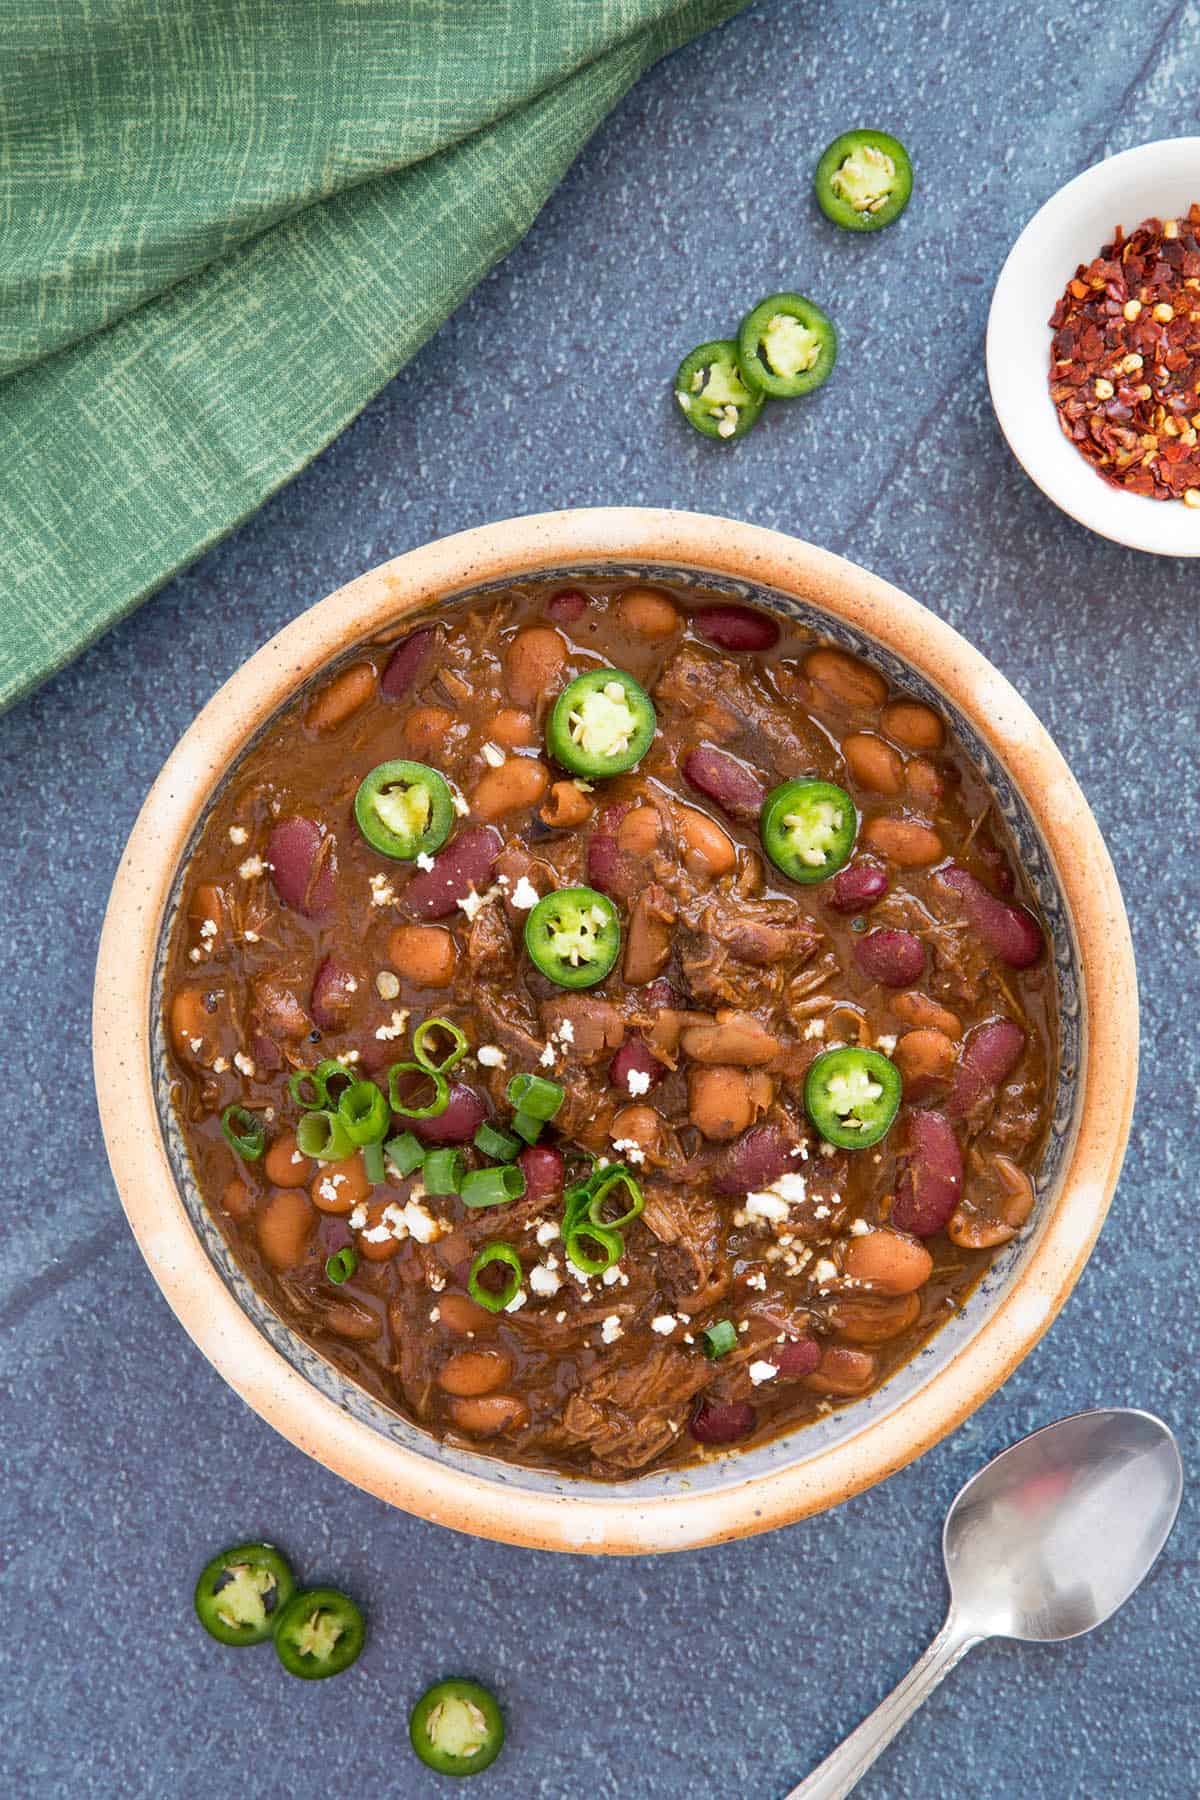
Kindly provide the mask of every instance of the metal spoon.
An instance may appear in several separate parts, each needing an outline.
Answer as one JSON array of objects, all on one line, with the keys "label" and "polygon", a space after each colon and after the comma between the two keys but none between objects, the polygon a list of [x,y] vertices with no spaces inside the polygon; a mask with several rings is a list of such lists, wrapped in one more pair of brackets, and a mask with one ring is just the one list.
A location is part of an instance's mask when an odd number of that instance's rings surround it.
[{"label": "metal spoon", "polygon": [[1035,1642],[1061,1641],[1083,1634],[1103,1622],[1125,1602],[1145,1578],[1171,1532],[1181,1498],[1183,1474],[1178,1446],[1170,1429],[1153,1415],[1133,1409],[1094,1410],[1067,1417],[1026,1437],[993,1460],[960,1490],[944,1523],[943,1550],[952,1598],[944,1627],[911,1671],[876,1709],[786,1800],[842,1800],[853,1788],[908,1719],[970,1648],[994,1635]]}]

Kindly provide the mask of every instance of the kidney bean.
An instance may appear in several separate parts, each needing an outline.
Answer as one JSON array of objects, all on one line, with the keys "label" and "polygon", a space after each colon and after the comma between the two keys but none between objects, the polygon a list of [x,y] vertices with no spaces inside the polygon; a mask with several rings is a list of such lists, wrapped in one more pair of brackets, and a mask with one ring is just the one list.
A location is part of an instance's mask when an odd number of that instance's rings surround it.
[{"label": "kidney bean", "polygon": [[754,1428],[757,1416],[754,1407],[746,1402],[717,1402],[701,1400],[689,1422],[689,1432],[697,1442],[714,1445],[722,1445],[734,1442],[748,1435]]},{"label": "kidney bean", "polygon": [[561,1151],[552,1145],[528,1145],[518,1156],[517,1161],[526,1179],[525,1197],[534,1200],[547,1199],[562,1192],[565,1180],[565,1160]]},{"label": "kidney bean", "polygon": [[462,1083],[450,1082],[448,1105],[442,1113],[432,1118],[405,1120],[405,1128],[410,1129],[422,1143],[437,1145],[453,1145],[469,1143],[488,1116],[488,1110],[480,1096],[471,1088]]},{"label": "kidney bean", "polygon": [[559,624],[568,624],[576,622],[587,610],[589,603],[587,596],[581,591],[576,589],[564,589],[552,596],[545,608],[546,616]]},{"label": "kidney bean", "polygon": [[512,1359],[506,1351],[498,1348],[460,1351],[451,1356],[438,1372],[436,1379],[443,1391],[457,1397],[473,1397],[489,1393],[504,1384],[512,1374]]},{"label": "kidney bean", "polygon": [[957,864],[938,872],[935,879],[958,896],[967,920],[989,952],[1011,967],[1020,969],[1031,966],[1043,951],[1043,936],[1040,926],[1027,910],[1009,902],[998,899],[970,872]]},{"label": "kidney bean", "polygon": [[677,1007],[678,997],[669,979],[661,976],[642,988],[637,997],[639,1008],[648,1011]]},{"label": "kidney bean", "polygon": [[1009,1018],[989,1020],[973,1030],[966,1039],[946,1107],[950,1117],[966,1117],[988,1103],[1001,1083],[1014,1071],[1026,1049],[1026,1035],[1023,1029]]},{"label": "kidney bean", "polygon": [[862,832],[862,842],[899,866],[905,868],[927,867],[941,860],[945,852],[940,835],[929,825],[914,819],[879,816],[869,820]]},{"label": "kidney bean", "polygon": [[394,650],[381,681],[381,690],[388,699],[398,700],[404,697],[415,683],[427,652],[431,649],[435,634],[434,627],[422,627],[401,641]]},{"label": "kidney bean", "polygon": [[829,903],[833,910],[843,914],[853,914],[869,908],[888,892],[889,882],[886,870],[869,860],[851,864],[837,873],[833,880]]},{"label": "kidney bean", "polygon": [[645,880],[645,873],[634,857],[621,850],[616,833],[631,807],[630,802],[604,808],[598,818],[596,827],[589,836],[587,848],[587,878],[590,885],[613,898],[630,899],[639,892]]},{"label": "kidney bean", "polygon": [[650,1089],[657,1085],[667,1073],[665,1066],[654,1057],[641,1038],[635,1036],[627,1040],[616,1053],[610,1062],[608,1074],[611,1085],[632,1093],[629,1081],[630,1074],[640,1074],[649,1078]]},{"label": "kidney bean", "polygon": [[944,739],[944,727],[938,715],[925,705],[911,700],[897,699],[887,704],[881,715],[881,726],[893,740],[907,749],[920,752],[939,749]]},{"label": "kidney bean", "polygon": [[351,970],[333,956],[328,956],[321,962],[314,977],[309,1009],[314,1022],[322,1031],[332,1031],[344,1028],[351,1013],[358,984]]},{"label": "kidney bean", "polygon": [[804,658],[804,668],[809,677],[845,705],[864,710],[871,710],[881,705],[887,696],[887,685],[881,676],[851,655],[832,648],[817,648]]},{"label": "kidney bean", "polygon": [[924,1245],[893,1230],[879,1229],[850,1239],[842,1255],[843,1274],[854,1281],[865,1283],[878,1293],[889,1295],[906,1295],[915,1292],[928,1280],[933,1268],[933,1258]]},{"label": "kidney bean", "polygon": [[794,1144],[788,1140],[776,1125],[764,1125],[751,1128],[745,1135],[729,1147],[717,1164],[714,1176],[714,1186],[717,1192],[729,1195],[740,1195],[767,1187],[782,1174],[799,1166],[791,1154]]},{"label": "kidney bean", "polygon": [[827,1345],[823,1348],[819,1367],[805,1379],[805,1385],[812,1391],[835,1397],[850,1397],[865,1391],[875,1379],[876,1360],[870,1352],[841,1345]]},{"label": "kidney bean", "polygon": [[273,885],[284,904],[305,916],[317,917],[332,910],[336,896],[336,854],[333,840],[318,822],[302,816],[294,816],[275,823],[268,841],[266,859],[270,866]]},{"label": "kidney bean", "polygon": [[492,1437],[504,1431],[522,1429],[529,1421],[528,1406],[518,1397],[511,1394],[493,1394],[476,1397],[459,1397],[449,1402],[447,1409],[455,1425],[473,1436]]},{"label": "kidney bean", "polygon": [[683,775],[694,787],[711,799],[732,818],[749,822],[758,820],[767,793],[758,777],[742,763],[728,753],[709,746],[700,746],[687,753],[682,766]]},{"label": "kidney bean", "polygon": [[853,733],[843,741],[842,750],[850,774],[859,785],[871,791],[891,796],[899,794],[904,782],[904,765],[899,753],[883,739],[872,733]]},{"label": "kidney bean", "polygon": [[460,832],[435,856],[433,869],[420,871],[412,877],[404,891],[403,902],[411,912],[429,920],[453,915],[460,899],[465,899],[472,888],[482,893],[491,883],[503,840],[491,826],[472,826]]},{"label": "kidney bean", "polygon": [[864,974],[883,985],[891,987],[905,987],[920,978],[925,968],[926,952],[921,940],[911,933],[900,929],[883,928],[872,931],[854,945],[855,960]]},{"label": "kidney bean", "polygon": [[961,1151],[950,1121],[938,1112],[911,1112],[907,1122],[907,1148],[899,1162],[891,1222],[897,1229],[922,1239],[944,1228],[962,1196],[963,1166]]},{"label": "kidney bean", "polygon": [[748,608],[732,605],[718,605],[698,611],[693,617],[693,626],[697,634],[719,647],[729,651],[758,651],[770,649],[777,643],[780,635],[780,626],[768,616]]},{"label": "kidney bean", "polygon": [[764,1360],[774,1363],[781,1376],[796,1378],[811,1374],[818,1366],[821,1360],[821,1347],[814,1338],[808,1337],[789,1341],[775,1347],[765,1355]]},{"label": "kidney bean", "polygon": [[274,1040],[262,1032],[254,1032],[251,1041],[251,1054],[260,1074],[269,1074],[277,1072],[284,1066],[283,1056]]}]

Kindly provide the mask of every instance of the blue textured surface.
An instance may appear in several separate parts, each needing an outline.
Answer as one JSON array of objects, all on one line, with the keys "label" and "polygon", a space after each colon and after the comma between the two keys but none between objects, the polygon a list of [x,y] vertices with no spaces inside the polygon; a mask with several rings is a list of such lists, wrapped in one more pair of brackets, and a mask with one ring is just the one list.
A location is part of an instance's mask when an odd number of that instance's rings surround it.
[{"label": "blue textured surface", "polygon": [[[1128,1401],[1162,1412],[1195,1458],[1197,1044],[1179,988],[1197,994],[1196,569],[1143,557],[1086,536],[1032,489],[998,438],[987,400],[981,347],[989,290],[1010,241],[1048,192],[1103,153],[1190,128],[1200,53],[1195,5],[926,5],[762,4],[653,73],[598,136],[531,236],[336,445],[256,519],[0,726],[7,955],[0,1032],[21,1115],[9,1118],[5,1252],[4,1766],[13,1794],[92,1796],[426,1796],[443,1790],[406,1749],[406,1708],[430,1678],[465,1669],[494,1685],[510,1712],[510,1747],[478,1790],[499,1797],[768,1800],[786,1790],[905,1670],[942,1619],[939,1519],[959,1482],[1023,1431],[1087,1404]],[[123,839],[158,765],[199,705],[270,631],[356,572],[435,535],[526,510],[617,501],[682,505],[779,526],[851,555],[916,594],[972,638],[1019,686],[1060,742],[1107,831],[1132,915],[1142,980],[1144,1064],[1133,1142],[1109,1226],[1061,1320],[1000,1394],[920,1464],[833,1514],[762,1539],[674,1558],[604,1564],[489,1547],[390,1512],[293,1451],[224,1387],[169,1316],[124,1226],[99,1139],[86,1056],[92,961],[106,893]],[[861,1788],[868,1798],[1169,1796],[1200,1793],[1195,1737],[1198,1597],[1194,1498],[1150,1582],[1097,1636],[1055,1650],[987,1646],[957,1671]],[[269,1652],[221,1652],[190,1621],[189,1581],[213,1548],[244,1535],[278,1537],[303,1569],[367,1597],[373,1638],[355,1675],[311,1689],[287,1680]],[[834,381],[807,405],[775,409],[732,451],[703,444],[672,415],[666,382],[682,349],[731,327],[745,302],[783,285],[813,293],[837,319],[844,349]],[[829,137],[865,119],[893,128],[913,149],[919,192],[899,227],[864,241],[834,232],[811,207],[808,172]]]}]

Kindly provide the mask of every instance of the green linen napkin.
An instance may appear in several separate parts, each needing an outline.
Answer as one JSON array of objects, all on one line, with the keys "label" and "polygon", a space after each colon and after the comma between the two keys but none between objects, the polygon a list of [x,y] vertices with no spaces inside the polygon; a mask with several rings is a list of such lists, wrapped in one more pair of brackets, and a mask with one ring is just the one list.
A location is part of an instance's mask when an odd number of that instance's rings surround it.
[{"label": "green linen napkin", "polygon": [[602,117],[656,59],[741,8],[739,0],[156,0],[0,0],[0,707],[33,687],[254,510],[345,426],[522,234]]}]

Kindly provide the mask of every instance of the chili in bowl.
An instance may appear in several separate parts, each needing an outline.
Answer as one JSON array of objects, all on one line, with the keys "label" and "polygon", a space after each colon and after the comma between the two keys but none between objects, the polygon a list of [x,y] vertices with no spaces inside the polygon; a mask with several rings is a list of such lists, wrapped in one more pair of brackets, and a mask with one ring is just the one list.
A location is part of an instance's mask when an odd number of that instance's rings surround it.
[{"label": "chili in bowl", "polygon": [[[918,610],[849,566],[749,529],[656,515],[651,545],[565,556],[566,521],[546,521],[546,555],[513,557],[510,526],[434,548],[407,607],[393,583],[366,577],[362,604],[311,660],[302,686],[272,680],[190,808],[150,960],[158,1121],[206,1302],[171,1293],[208,1350],[266,1414],[354,1478],[428,1515],[520,1541],[623,1549],[702,1541],[829,1503],[950,1426],[1049,1320],[1098,1226],[1107,1190],[1072,1181],[1097,1132],[1112,1172],[1125,1114],[1092,1115],[1095,1067],[1083,1048],[1131,1026],[1092,998],[1072,940],[1098,904],[1120,953],[1123,920],[1103,879],[1069,899],[1025,798],[979,728],[977,691],[952,699],[886,642],[886,613]],[[972,673],[1018,728],[1008,750],[1019,761],[1038,729],[982,662]],[[1077,803],[1092,872],[1106,873],[1094,824]],[[744,573],[753,553],[773,556],[770,580]],[[100,977],[129,985],[105,948]]]}]

